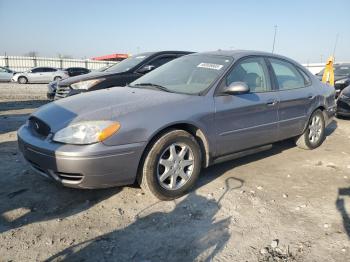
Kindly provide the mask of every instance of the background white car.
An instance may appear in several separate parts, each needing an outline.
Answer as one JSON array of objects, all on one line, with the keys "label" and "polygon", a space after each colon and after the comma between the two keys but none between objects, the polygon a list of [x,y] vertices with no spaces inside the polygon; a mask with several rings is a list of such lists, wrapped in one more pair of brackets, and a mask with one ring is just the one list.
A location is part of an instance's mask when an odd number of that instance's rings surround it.
[{"label": "background white car", "polygon": [[10,81],[13,76],[15,73],[15,72],[5,67],[0,67],[0,81],[4,81],[6,82]]},{"label": "background white car", "polygon": [[68,73],[62,70],[56,68],[48,67],[37,67],[32,69],[25,72],[14,74],[11,80],[13,82],[17,82],[21,84],[30,83],[48,83],[52,81],[56,81],[69,77]]}]

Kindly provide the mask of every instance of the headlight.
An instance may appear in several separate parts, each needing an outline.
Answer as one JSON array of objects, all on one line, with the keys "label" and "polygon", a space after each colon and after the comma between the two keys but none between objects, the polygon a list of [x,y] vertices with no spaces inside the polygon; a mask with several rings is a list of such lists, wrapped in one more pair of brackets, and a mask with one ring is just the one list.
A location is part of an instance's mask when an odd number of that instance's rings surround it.
[{"label": "headlight", "polygon": [[104,78],[101,78],[97,79],[89,80],[78,82],[70,85],[74,89],[80,89],[87,90],[99,83],[103,81],[104,80],[105,80]]},{"label": "headlight", "polygon": [[99,142],[103,141],[117,132],[120,128],[120,123],[116,122],[108,121],[85,121],[74,124],[70,125],[60,130],[54,135],[53,139],[54,141],[69,144],[90,144]]},{"label": "headlight", "polygon": [[344,79],[340,80],[334,82],[337,84],[344,84],[349,80],[347,79]]}]

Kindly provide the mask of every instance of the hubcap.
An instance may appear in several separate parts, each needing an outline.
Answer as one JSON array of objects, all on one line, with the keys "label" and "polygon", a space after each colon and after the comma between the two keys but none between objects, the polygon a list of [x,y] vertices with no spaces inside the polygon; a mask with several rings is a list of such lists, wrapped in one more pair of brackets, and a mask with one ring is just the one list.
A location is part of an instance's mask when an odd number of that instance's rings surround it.
[{"label": "hubcap", "polygon": [[188,145],[180,143],[174,143],[164,150],[158,162],[157,169],[157,177],[160,184],[163,188],[170,190],[176,190],[182,187],[190,178],[193,172],[194,164],[194,160],[193,153],[191,149]]},{"label": "hubcap", "polygon": [[309,139],[312,144],[316,143],[320,140],[322,131],[322,124],[320,116],[316,115],[314,116],[313,116],[309,125]]}]

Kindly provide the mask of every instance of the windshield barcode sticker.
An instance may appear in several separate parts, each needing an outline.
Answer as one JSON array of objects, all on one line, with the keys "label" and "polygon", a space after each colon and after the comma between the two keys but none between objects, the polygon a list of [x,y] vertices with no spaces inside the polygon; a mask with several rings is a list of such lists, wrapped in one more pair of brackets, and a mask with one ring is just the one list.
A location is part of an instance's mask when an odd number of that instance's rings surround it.
[{"label": "windshield barcode sticker", "polygon": [[196,67],[211,69],[215,70],[219,70],[224,66],[219,64],[205,63],[201,63]]}]

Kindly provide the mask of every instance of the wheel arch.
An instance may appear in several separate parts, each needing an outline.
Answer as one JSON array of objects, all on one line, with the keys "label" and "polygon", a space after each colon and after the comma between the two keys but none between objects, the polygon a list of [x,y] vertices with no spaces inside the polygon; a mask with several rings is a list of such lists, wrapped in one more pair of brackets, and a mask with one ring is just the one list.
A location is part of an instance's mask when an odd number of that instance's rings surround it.
[{"label": "wheel arch", "polygon": [[326,109],[323,105],[319,105],[313,110],[312,110],[307,118],[307,120],[304,127],[303,132],[305,132],[306,128],[307,128],[310,121],[312,115],[315,111],[320,110],[321,110],[322,113],[324,117],[324,120],[326,120],[326,116],[327,118],[325,111],[326,113]]},{"label": "wheel arch", "polygon": [[28,77],[24,75],[21,75],[17,77],[17,82],[18,82],[20,78],[25,78],[28,84],[29,80]]},{"label": "wheel arch", "polygon": [[149,149],[153,144],[156,140],[164,134],[172,130],[183,130],[191,134],[195,138],[198,143],[200,147],[203,158],[202,161],[202,167],[208,167],[210,163],[210,155],[209,142],[207,137],[203,130],[193,123],[181,122],[177,123],[170,124],[161,128],[154,132],[154,133],[148,141],[146,146],[143,151],[138,167],[138,176],[140,175],[142,166],[146,157],[146,155]]}]

